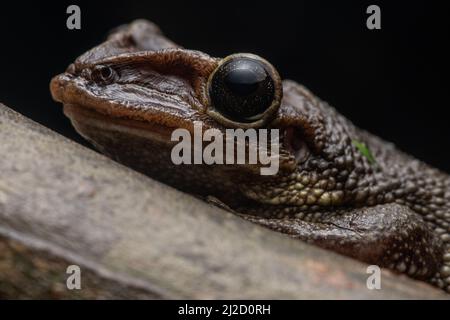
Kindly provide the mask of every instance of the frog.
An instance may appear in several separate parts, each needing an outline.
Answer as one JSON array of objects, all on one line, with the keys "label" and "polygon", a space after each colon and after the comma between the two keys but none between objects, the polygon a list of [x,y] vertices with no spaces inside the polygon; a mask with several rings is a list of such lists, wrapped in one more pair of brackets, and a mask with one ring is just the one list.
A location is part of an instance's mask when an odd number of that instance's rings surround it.
[{"label": "frog", "polygon": [[[244,219],[310,244],[429,283],[450,293],[450,179],[447,174],[401,151],[393,144],[357,127],[333,107],[293,80],[282,80],[276,69],[265,59],[251,53],[235,53],[221,59],[199,51],[186,49],[166,38],[158,26],[148,20],[137,20],[113,30],[104,42],[81,55],[62,73],[51,79],[50,88],[53,99],[63,104],[63,110],[77,131],[99,151],[130,168],[226,209]],[[172,138],[173,130],[182,129],[193,134],[194,124],[223,133],[230,129],[275,129],[279,131],[280,148],[278,153],[279,169],[274,175],[260,175],[261,164],[208,164],[182,165],[171,162],[171,153],[175,143]]]}]

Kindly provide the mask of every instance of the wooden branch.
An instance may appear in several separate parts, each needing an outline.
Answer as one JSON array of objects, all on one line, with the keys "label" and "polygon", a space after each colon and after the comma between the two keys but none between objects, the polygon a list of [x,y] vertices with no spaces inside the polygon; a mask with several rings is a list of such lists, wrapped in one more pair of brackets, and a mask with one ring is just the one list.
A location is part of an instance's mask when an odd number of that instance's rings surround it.
[{"label": "wooden branch", "polygon": [[[252,224],[222,210],[146,177],[122,166],[47,129],[0,105],[0,298],[226,298],[289,299],[306,298],[442,298],[447,296],[428,285],[382,271],[382,290],[367,290],[366,285],[366,265],[292,239]],[[66,267],[73,264],[81,267],[82,290],[68,290],[66,286]]]}]

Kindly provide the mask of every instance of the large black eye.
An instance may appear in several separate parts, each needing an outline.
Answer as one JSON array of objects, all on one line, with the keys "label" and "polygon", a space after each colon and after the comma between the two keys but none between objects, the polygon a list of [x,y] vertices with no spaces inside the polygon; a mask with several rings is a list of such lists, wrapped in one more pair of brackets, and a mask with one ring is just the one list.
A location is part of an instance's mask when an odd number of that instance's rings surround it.
[{"label": "large black eye", "polygon": [[103,84],[110,83],[114,80],[116,76],[116,72],[110,67],[108,66],[98,65],[97,67],[96,65],[92,71],[92,79],[96,82],[105,83]]},{"label": "large black eye", "polygon": [[281,82],[277,72],[268,62],[261,58],[250,54],[237,54],[225,58],[210,77],[208,88],[211,108],[225,118],[233,122],[244,123],[249,123],[254,122],[266,116],[269,109],[275,112],[278,107],[281,97]]}]

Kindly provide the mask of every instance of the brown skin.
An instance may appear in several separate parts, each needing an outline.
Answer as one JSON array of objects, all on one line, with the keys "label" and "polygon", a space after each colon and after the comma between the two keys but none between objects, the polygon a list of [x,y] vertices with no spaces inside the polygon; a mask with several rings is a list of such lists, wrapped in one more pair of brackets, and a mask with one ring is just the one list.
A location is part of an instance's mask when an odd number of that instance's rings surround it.
[{"label": "brown skin", "polygon": [[[247,219],[291,236],[341,253],[369,263],[389,268],[429,282],[450,292],[450,180],[449,176],[397,150],[393,145],[357,128],[334,109],[300,85],[292,81],[275,79],[276,84],[282,87],[283,98],[271,117],[257,123],[241,125],[212,115],[206,88],[210,77],[221,61],[200,52],[182,49],[165,38],[154,24],[141,20],[117,29],[106,42],[79,57],[66,71],[52,80],[51,89],[54,99],[64,103],[64,111],[80,134],[93,143],[100,151],[137,170],[188,192],[207,197]],[[259,127],[279,129],[282,142],[280,153],[280,171],[274,176],[260,176],[257,165],[173,165],[169,154],[175,143],[170,140],[173,129],[185,128],[192,132],[194,120],[201,122],[204,129],[215,128],[222,131],[229,127]],[[99,66],[108,66],[113,73],[101,74]],[[363,142],[367,148],[356,146]]]}]

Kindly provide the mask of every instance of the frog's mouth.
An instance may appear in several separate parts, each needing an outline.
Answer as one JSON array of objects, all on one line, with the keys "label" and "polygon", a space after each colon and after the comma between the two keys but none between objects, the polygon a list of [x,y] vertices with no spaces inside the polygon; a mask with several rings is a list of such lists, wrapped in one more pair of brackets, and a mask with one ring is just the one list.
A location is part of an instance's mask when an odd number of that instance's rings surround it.
[{"label": "frog's mouth", "polygon": [[64,113],[71,121],[76,130],[85,138],[89,140],[93,139],[87,135],[84,128],[88,127],[95,128],[106,131],[121,132],[131,134],[163,143],[170,144],[171,142],[171,136],[174,129],[170,127],[161,125],[153,122],[116,117],[102,113],[78,104],[66,103],[68,104],[64,104]]}]

